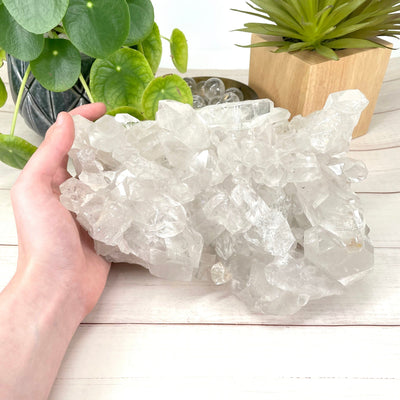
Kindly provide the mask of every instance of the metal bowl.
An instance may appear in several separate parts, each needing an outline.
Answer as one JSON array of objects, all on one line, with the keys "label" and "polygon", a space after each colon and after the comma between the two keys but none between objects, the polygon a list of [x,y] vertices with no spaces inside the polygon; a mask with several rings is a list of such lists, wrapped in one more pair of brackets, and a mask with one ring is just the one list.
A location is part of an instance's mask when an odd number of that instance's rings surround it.
[{"label": "metal bowl", "polygon": [[197,83],[204,80],[204,81],[209,79],[212,78],[217,78],[222,80],[224,84],[226,89],[232,88],[233,87],[237,88],[241,90],[244,96],[244,100],[256,100],[259,98],[255,91],[248,86],[241,82],[232,79],[219,77],[204,76],[200,76],[198,77],[193,77],[193,78],[196,82]]}]

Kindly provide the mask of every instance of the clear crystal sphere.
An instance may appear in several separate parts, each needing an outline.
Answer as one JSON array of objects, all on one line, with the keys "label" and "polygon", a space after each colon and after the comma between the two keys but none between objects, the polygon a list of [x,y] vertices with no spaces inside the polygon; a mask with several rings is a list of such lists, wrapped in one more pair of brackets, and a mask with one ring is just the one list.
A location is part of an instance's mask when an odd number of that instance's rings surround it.
[{"label": "clear crystal sphere", "polygon": [[225,92],[225,86],[222,80],[218,78],[210,78],[205,82],[204,87],[204,93],[205,97],[211,99],[215,97],[223,95]]},{"label": "clear crystal sphere", "polygon": [[237,97],[238,95],[239,101],[243,101],[244,100],[244,96],[242,91],[239,88],[233,87],[226,89],[225,93],[234,93]]},{"label": "clear crystal sphere", "polygon": [[206,106],[208,103],[207,99],[199,95],[194,94],[193,97],[193,107],[194,109],[198,109]]},{"label": "clear crystal sphere", "polygon": [[193,78],[189,77],[187,77],[183,78],[185,82],[186,82],[190,89],[191,89],[192,93],[195,93],[197,90],[197,84],[195,80]]},{"label": "clear crystal sphere", "polygon": [[240,100],[240,99],[237,94],[236,94],[232,92],[225,92],[225,93],[222,97],[222,103],[228,103],[239,102]]}]

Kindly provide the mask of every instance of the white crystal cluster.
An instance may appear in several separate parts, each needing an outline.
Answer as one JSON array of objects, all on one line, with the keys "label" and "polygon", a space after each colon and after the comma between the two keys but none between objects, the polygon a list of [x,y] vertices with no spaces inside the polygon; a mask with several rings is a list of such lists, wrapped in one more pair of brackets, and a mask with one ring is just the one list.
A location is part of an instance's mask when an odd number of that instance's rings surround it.
[{"label": "white crystal cluster", "polygon": [[157,276],[174,280],[210,279],[216,284],[229,284],[234,293],[258,313],[292,314],[311,300],[342,293],[346,285],[359,278],[373,265],[373,253],[359,199],[351,190],[350,184],[365,178],[366,170],[362,163],[345,157],[353,130],[367,101],[361,92],[353,90],[331,94],[323,110],[306,117],[297,116],[289,123],[289,111],[275,107],[268,99],[210,106],[197,110],[187,105],[170,101],[161,102],[155,121],[138,122],[124,114],[114,117],[106,116],[93,123],[76,116],[76,140],[70,153],[77,175],[61,185],[61,200],[94,239],[97,252],[111,261],[142,264]]}]

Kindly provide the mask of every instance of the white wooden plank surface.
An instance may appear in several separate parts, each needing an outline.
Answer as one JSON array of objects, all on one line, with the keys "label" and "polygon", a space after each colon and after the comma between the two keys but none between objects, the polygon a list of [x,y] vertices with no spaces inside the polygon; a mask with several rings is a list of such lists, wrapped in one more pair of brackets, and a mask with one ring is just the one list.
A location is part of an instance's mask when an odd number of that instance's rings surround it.
[{"label": "white wooden plank surface", "polygon": [[388,194],[372,194],[361,194],[359,195],[362,201],[366,220],[371,229],[370,236],[375,247],[400,247],[400,207],[400,193]]},{"label": "white wooden plank surface", "polygon": [[135,378],[128,377],[119,379],[85,379],[56,382],[53,395],[49,400],[67,400],[86,399],[107,400],[131,400],[133,396],[152,400],[170,396],[177,400],[217,400],[221,399],[238,400],[263,400],[267,399],[280,400],[360,400],[398,400],[399,382],[395,379],[375,379],[371,378],[361,379],[337,378],[304,378],[300,377],[284,378],[274,378],[264,377],[260,378],[220,377],[216,378],[210,377],[187,378],[183,380],[178,378],[173,380],[169,379],[157,378],[156,384],[152,378],[143,377]]},{"label": "white wooden plank surface", "polygon": [[367,179],[359,183],[353,185],[353,190],[357,192],[364,192],[387,193],[400,192],[400,146],[392,148],[372,151],[353,151],[349,152],[349,157],[363,161],[366,165],[368,169],[368,175]]},{"label": "white wooden plank surface", "polygon": [[146,399],[155,399],[159,396],[181,399],[187,398],[228,399],[338,399],[377,399],[381,400],[398,399],[400,391],[400,328],[364,327],[284,327],[199,325],[195,327],[184,325],[84,325],[79,328],[60,371],[50,400],[95,399],[130,399],[144,394]]},{"label": "white wooden plank surface", "polygon": [[[400,218],[400,200],[400,59],[392,59],[389,65],[369,134],[352,141],[350,156],[365,161],[370,172],[368,180],[354,186],[360,194],[376,251],[375,269],[361,281],[350,287],[343,296],[324,299],[308,306],[293,317],[256,316],[225,290],[204,282],[184,283],[167,281],[153,277],[141,267],[128,265],[114,265],[100,302],[78,330],[62,366],[50,400],[88,400],[129,399],[140,396],[148,400],[162,397],[212,399],[307,399],[396,400],[400,398]],[[0,290],[6,285],[15,271],[18,247],[8,192],[20,172],[0,164]],[[188,76],[219,75],[247,82],[247,71],[189,71]],[[13,107],[10,100],[0,112],[0,132],[8,133]],[[42,139],[27,128],[19,116],[16,133],[38,145]],[[4,78],[4,68],[0,73]]]},{"label": "white wooden plank surface", "polygon": [[395,80],[400,78],[399,72],[400,70],[400,58],[395,58],[390,60],[384,79],[384,82],[391,81]]},{"label": "white wooden plank surface", "polygon": [[[400,249],[375,249],[375,267],[364,279],[347,288],[346,293],[342,296],[334,296],[311,303],[293,316],[275,316],[254,314],[225,287],[219,287],[207,282],[173,282],[154,277],[145,269],[139,266],[120,264],[113,265],[105,290],[97,305],[90,315],[85,319],[86,323],[124,323],[209,324],[311,325],[400,325]],[[16,267],[18,247],[14,246],[1,246],[0,251],[0,291],[13,276]]]},{"label": "white wooden plank surface", "polygon": [[388,148],[399,147],[400,143],[400,113],[397,111],[391,111],[374,115],[370,126],[368,134],[355,139],[352,142],[351,149],[360,151],[384,149]]},{"label": "white wooden plank surface", "polygon": [[152,377],[137,377],[59,380],[56,383],[50,400],[74,400],[78,399],[115,400],[130,400],[134,397],[153,400],[170,396],[177,400],[218,400],[222,399],[237,400],[264,400],[269,399],[280,400],[397,400],[400,389],[398,379],[372,378],[359,379],[330,377],[326,378],[297,377],[283,378],[271,378],[267,376],[250,378],[232,377],[206,377],[181,378],[176,379],[157,377],[156,383]]}]

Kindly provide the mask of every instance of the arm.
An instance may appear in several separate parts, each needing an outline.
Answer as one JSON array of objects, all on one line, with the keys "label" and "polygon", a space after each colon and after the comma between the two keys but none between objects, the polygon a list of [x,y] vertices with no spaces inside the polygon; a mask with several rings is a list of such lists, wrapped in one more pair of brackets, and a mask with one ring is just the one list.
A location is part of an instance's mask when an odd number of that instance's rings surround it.
[{"label": "arm", "polygon": [[[12,400],[42,400],[47,398],[68,345],[79,324],[95,305],[104,288],[110,265],[95,253],[91,239],[79,226],[71,213],[64,208],[59,201],[59,185],[69,177],[66,169],[68,152],[74,140],[74,127],[71,115],[61,112],[57,121],[49,130],[44,141],[21,173],[11,192],[11,196],[18,234],[18,262],[16,274],[0,296],[0,398]],[[106,111],[103,104],[94,104],[80,108],[71,113],[79,113],[88,119],[96,119]]]}]

